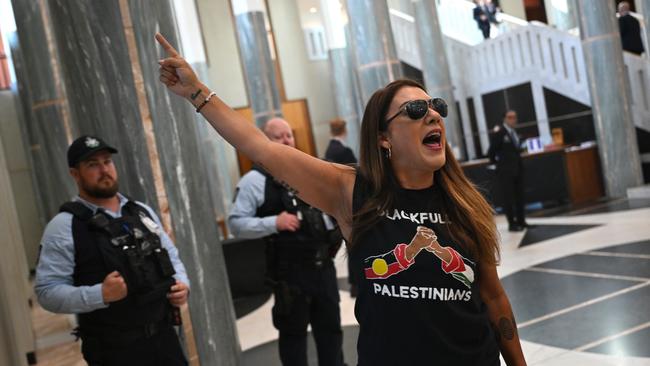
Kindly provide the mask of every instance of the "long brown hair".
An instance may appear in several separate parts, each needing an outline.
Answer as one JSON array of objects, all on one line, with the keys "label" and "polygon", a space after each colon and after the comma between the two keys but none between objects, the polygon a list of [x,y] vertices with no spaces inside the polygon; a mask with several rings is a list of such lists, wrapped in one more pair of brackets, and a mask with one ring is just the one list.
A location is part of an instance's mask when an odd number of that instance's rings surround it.
[{"label": "long brown hair", "polygon": [[[360,147],[359,174],[370,186],[369,197],[353,216],[351,248],[355,246],[362,235],[381,219],[379,212],[388,212],[394,204],[400,186],[391,166],[390,160],[379,144],[379,134],[386,130],[385,118],[390,105],[396,93],[403,87],[415,87],[425,90],[421,84],[413,80],[403,79],[391,82],[386,87],[375,92],[367,103],[362,120]],[[434,173],[434,184],[438,185],[442,191],[444,211],[450,221],[449,232],[451,238],[462,246],[478,261],[491,264],[497,263],[499,257],[498,236],[491,207],[470,181],[465,176],[449,145],[445,145],[446,163]]]}]

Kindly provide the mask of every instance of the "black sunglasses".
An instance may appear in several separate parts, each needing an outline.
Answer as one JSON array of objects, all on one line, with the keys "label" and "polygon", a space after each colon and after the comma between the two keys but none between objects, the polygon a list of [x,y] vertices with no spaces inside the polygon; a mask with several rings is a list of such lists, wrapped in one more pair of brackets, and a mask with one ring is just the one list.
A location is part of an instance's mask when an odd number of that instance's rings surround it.
[{"label": "black sunglasses", "polygon": [[414,120],[418,120],[426,116],[430,107],[444,118],[448,116],[448,107],[446,102],[441,98],[433,98],[429,100],[414,100],[406,102],[399,110],[397,113],[385,121],[385,125],[386,125],[398,116],[405,111],[410,119]]}]

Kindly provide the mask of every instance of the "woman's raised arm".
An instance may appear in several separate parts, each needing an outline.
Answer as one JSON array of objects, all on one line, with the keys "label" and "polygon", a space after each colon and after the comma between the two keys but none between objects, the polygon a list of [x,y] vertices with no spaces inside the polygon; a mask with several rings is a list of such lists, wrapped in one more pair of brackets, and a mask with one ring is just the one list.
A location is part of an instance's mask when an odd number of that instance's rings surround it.
[{"label": "woman's raised arm", "polygon": [[354,169],[347,166],[326,162],[288,146],[272,142],[257,128],[223,102],[203,84],[199,80],[189,64],[179,54],[159,32],[155,38],[165,50],[168,57],[160,61],[160,81],[167,86],[170,91],[189,100],[200,112],[220,135],[254,162],[262,167],[277,179],[290,187],[306,202],[333,216],[342,223],[350,221],[352,189],[355,177]]}]

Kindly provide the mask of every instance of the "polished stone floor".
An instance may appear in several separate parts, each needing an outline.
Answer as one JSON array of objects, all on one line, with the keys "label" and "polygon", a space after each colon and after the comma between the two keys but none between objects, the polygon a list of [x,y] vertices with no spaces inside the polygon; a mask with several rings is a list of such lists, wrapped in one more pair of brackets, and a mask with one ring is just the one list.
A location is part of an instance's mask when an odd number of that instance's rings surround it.
[{"label": "polished stone floor", "polygon": [[[502,239],[502,262],[498,270],[514,309],[528,365],[650,365],[650,201],[615,200],[577,208],[567,208],[531,215],[528,221],[535,226],[525,232],[509,233],[503,216],[496,217]],[[266,293],[248,300],[239,298],[236,305],[239,318],[237,322],[243,354],[243,365],[280,365],[277,354],[277,332],[271,324],[270,311],[273,301]],[[81,365],[78,348],[68,335],[70,323],[67,317],[50,314],[35,306],[33,314],[38,340],[38,365]],[[341,253],[336,261],[341,293],[341,314],[344,327],[344,351],[347,364],[352,365],[357,361],[355,352],[358,327],[353,315],[354,300],[348,295],[346,259]],[[314,346],[310,339],[310,365],[316,365]]]},{"label": "polished stone floor", "polygon": [[[500,277],[513,305],[528,365],[650,365],[650,200],[613,200],[577,207],[558,208],[533,215],[528,220],[532,227],[524,232],[509,233],[503,216],[496,217],[502,240],[502,262],[499,268]],[[279,366],[277,347],[277,332],[271,325],[270,315],[272,299],[256,310],[237,320],[244,354],[243,366],[261,365]],[[341,254],[336,260],[342,301],[341,310],[344,329],[344,355],[349,366],[356,363],[356,342],[358,327],[353,315],[354,299],[350,298],[345,259]],[[310,338],[309,345],[310,365],[316,365],[315,345]]]}]

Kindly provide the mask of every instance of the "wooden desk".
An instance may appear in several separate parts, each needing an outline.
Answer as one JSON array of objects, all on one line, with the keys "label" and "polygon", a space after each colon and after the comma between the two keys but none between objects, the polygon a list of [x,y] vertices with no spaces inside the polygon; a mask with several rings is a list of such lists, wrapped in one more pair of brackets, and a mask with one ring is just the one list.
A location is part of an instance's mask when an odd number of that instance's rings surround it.
[{"label": "wooden desk", "polygon": [[601,169],[597,147],[577,149],[567,149],[565,160],[565,164],[568,177],[569,192],[571,204],[581,203],[595,200],[605,195]]},{"label": "wooden desk", "polygon": [[[598,154],[597,145],[583,148],[578,147],[560,148],[537,153],[528,153],[522,154],[524,169],[524,187],[526,203],[539,202],[553,204],[571,203],[575,204],[598,199],[604,195],[602,176]],[[497,184],[496,172],[488,168],[490,164],[486,158],[462,163],[463,170],[470,180],[477,184],[489,201],[495,206],[501,206],[503,201],[500,190]]]}]

